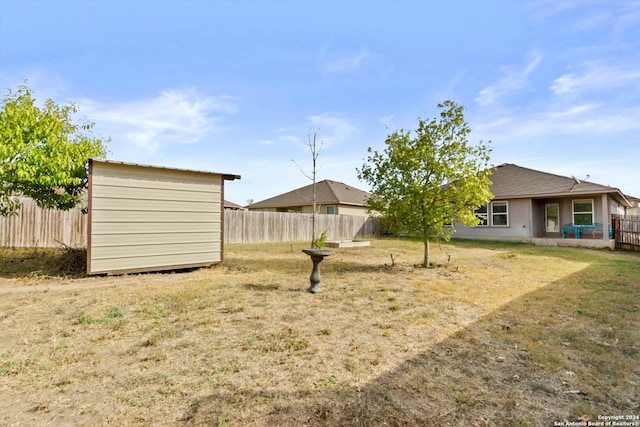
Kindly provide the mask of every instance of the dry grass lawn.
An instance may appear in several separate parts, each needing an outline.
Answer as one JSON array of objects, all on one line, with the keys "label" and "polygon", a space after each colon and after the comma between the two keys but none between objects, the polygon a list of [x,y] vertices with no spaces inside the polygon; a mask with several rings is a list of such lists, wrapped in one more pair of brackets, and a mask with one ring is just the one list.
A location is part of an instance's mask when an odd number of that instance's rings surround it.
[{"label": "dry grass lawn", "polygon": [[475,242],[432,245],[432,256],[441,266],[430,269],[414,268],[421,259],[422,245],[399,240],[375,240],[370,247],[336,249],[321,265],[323,293],[313,295],[306,292],[312,262],[300,251],[306,244],[227,245],[223,265],[185,272],[86,278],[60,275],[60,254],[44,250],[0,250],[0,426],[349,426],[430,425],[473,426],[550,426],[556,421],[596,421],[600,415],[640,415],[640,255],[627,253]]}]

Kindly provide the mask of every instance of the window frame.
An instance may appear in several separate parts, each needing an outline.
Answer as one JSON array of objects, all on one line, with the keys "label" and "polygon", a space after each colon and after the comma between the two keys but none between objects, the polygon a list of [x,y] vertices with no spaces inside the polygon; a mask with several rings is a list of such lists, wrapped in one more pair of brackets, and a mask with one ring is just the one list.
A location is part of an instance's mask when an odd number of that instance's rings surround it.
[{"label": "window frame", "polygon": [[[578,225],[589,225],[594,224],[595,218],[595,208],[593,199],[573,199],[572,202],[572,218],[573,224]],[[587,202],[591,204],[591,211],[576,211],[576,203],[587,203]],[[576,220],[576,214],[579,215],[587,215],[587,214],[591,216],[591,221],[587,223],[578,223]]]},{"label": "window frame", "polygon": [[[491,201],[491,226],[496,227],[509,227],[509,201]],[[507,220],[505,224],[496,224],[495,218],[496,216],[503,217]],[[505,206],[505,212],[495,212],[493,207],[497,206]]]},{"label": "window frame", "polygon": [[[328,215],[337,215],[337,210],[335,205],[327,205],[325,209],[325,213]],[[333,210],[332,214],[331,212],[330,214],[329,210],[331,207]]]},{"label": "window frame", "polygon": [[[480,206],[476,209],[473,210],[475,216],[481,220],[481,222],[476,226],[479,227],[488,227],[490,226],[489,221],[489,216],[488,211],[489,213],[488,203],[487,203]],[[481,211],[482,208],[484,208],[484,212]]]}]

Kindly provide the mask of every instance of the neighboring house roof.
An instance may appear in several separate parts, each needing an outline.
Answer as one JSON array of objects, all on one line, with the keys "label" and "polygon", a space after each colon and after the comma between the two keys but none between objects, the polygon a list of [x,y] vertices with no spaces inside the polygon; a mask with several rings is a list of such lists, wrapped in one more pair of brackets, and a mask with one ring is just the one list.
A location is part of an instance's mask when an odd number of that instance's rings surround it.
[{"label": "neighboring house roof", "polygon": [[[341,182],[328,180],[324,180],[316,183],[316,203],[321,205],[336,204],[358,206],[364,206],[366,200],[371,194]],[[263,208],[301,206],[313,204],[313,184],[311,184],[271,198],[251,204],[250,209]]]},{"label": "neighboring house roof", "polygon": [[505,163],[494,168],[490,177],[492,184],[490,189],[496,199],[543,197],[573,197],[582,195],[611,194],[617,201],[626,206],[631,206],[630,202],[622,192],[617,188],[577,179],[573,177],[567,177],[526,168],[513,164]]},{"label": "neighboring house roof", "polygon": [[624,196],[630,201],[634,208],[635,207],[640,207],[640,198],[638,197],[627,195]]},{"label": "neighboring house roof", "polygon": [[224,202],[224,208],[227,209],[231,209],[240,210],[244,209],[242,206],[232,202],[225,199]]}]

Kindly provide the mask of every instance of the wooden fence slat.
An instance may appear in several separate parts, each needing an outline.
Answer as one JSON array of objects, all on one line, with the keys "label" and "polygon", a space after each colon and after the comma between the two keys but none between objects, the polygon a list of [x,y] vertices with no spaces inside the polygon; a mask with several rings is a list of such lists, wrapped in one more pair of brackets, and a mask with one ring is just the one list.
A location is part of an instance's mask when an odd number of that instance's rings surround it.
[{"label": "wooden fence slat", "polygon": [[[22,207],[16,215],[0,218],[0,247],[60,247],[60,242],[72,247],[86,247],[87,217],[79,207],[66,211],[39,208],[33,199],[21,198]],[[296,241],[306,241],[311,239],[312,218],[311,214],[234,210],[224,210],[224,243],[250,243]],[[317,234],[327,230],[327,240],[345,240],[377,236],[378,229],[373,219],[365,216],[331,215],[317,214]]]},{"label": "wooden fence slat", "polygon": [[25,198],[20,198],[22,206],[17,214],[6,217],[0,217],[0,246],[5,247],[60,247],[60,242],[72,247],[86,247],[86,224],[87,219],[79,206],[68,211],[61,211],[53,209],[45,209],[39,208],[33,199]]},{"label": "wooden fence slat", "polygon": [[[295,241],[311,240],[312,214],[267,212],[239,210],[225,210],[225,224],[224,237],[225,243],[249,243]],[[318,214],[316,220],[316,230],[317,234],[327,231],[327,240],[348,240],[356,238],[376,237],[377,229],[372,218],[361,216],[335,215]]]},{"label": "wooden fence slat", "polygon": [[615,215],[612,215],[612,221],[616,248],[629,250],[640,251],[640,217],[635,216]]}]

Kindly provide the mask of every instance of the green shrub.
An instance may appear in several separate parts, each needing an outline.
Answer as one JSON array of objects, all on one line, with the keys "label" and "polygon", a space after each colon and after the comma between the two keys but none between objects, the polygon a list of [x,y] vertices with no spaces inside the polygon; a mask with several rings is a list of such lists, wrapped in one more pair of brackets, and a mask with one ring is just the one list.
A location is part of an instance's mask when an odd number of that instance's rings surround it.
[{"label": "green shrub", "polygon": [[314,240],[314,244],[316,248],[320,248],[325,247],[327,236],[327,230],[325,230]]}]

